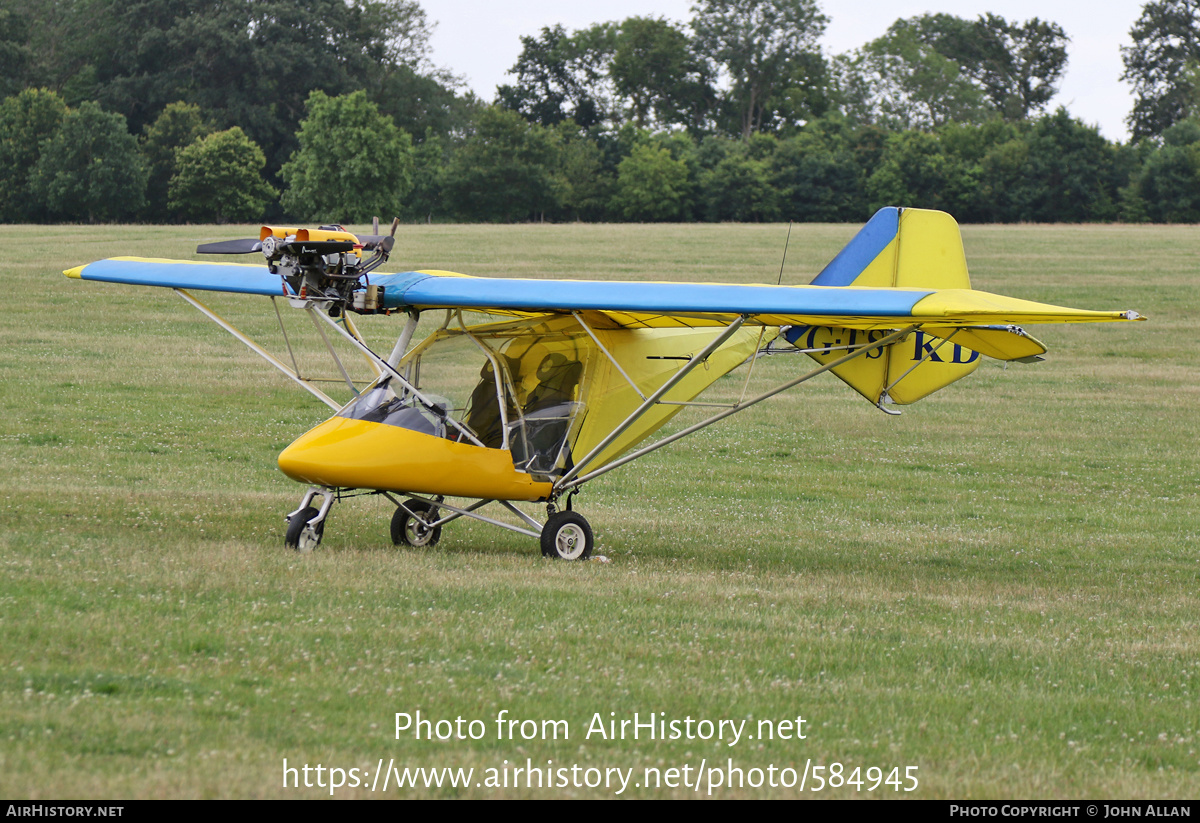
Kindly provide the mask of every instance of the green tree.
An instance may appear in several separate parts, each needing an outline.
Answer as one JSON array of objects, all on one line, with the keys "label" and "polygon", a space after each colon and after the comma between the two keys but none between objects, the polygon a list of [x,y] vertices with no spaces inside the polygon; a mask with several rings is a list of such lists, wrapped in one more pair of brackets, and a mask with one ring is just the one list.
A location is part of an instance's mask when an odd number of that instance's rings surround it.
[{"label": "green tree", "polygon": [[615,175],[603,168],[604,160],[603,153],[596,141],[580,135],[573,130],[560,127],[561,141],[561,151],[558,176],[561,182],[560,211],[555,215],[562,219],[596,221],[604,219],[615,187]]},{"label": "green tree", "polygon": [[937,135],[918,131],[908,131],[891,135],[887,141],[881,163],[867,179],[866,188],[872,211],[885,206],[904,206],[944,210],[954,215],[970,211],[977,191],[977,171],[973,165],[947,152]]},{"label": "green tree", "polygon": [[771,158],[770,181],[780,197],[781,218],[803,222],[850,222],[862,220],[868,213],[864,184],[864,167],[868,173],[874,164],[861,165],[854,151],[854,135],[842,121],[827,119],[809,125],[801,133],[781,141]]},{"label": "green tree", "polygon": [[1042,195],[1036,181],[1029,180],[1030,152],[1027,129],[992,147],[980,162],[978,207],[981,221],[1008,223],[1032,220],[1037,199]]},{"label": "green tree", "polygon": [[1139,18],[1129,32],[1134,45],[1121,48],[1125,69],[1121,79],[1133,85],[1135,96],[1134,108],[1126,119],[1134,139],[1161,135],[1168,127],[1196,111],[1197,86],[1195,68],[1200,62],[1200,0],[1160,0],[1146,3]]},{"label": "green tree", "polygon": [[759,133],[751,136],[750,141],[740,141],[727,147],[723,157],[700,177],[699,188],[702,192],[705,219],[709,221],[763,222],[780,219],[781,193],[771,178],[772,163],[777,146],[777,139],[772,135]]},{"label": "green tree", "polygon": [[698,51],[714,60],[726,71],[732,84],[726,100],[735,114],[739,134],[746,140],[754,132],[770,129],[781,114],[794,119],[821,113],[823,106],[819,92],[825,86],[825,64],[817,45],[828,21],[813,0],[698,0],[692,22]]},{"label": "green tree", "polygon": [[125,118],[117,113],[103,111],[97,103],[84,102],[80,107],[67,113],[60,128],[44,145],[30,176],[31,194],[44,204],[52,219],[79,222],[112,222],[134,218],[144,206],[147,174],[136,140],[127,130]]},{"label": "green tree", "polygon": [[67,113],[67,105],[57,93],[43,89],[27,89],[0,102],[0,218],[0,222],[36,222],[47,218],[48,214],[39,199],[32,196],[29,186],[30,174],[37,163],[45,142],[58,132]]},{"label": "green tree", "polygon": [[1200,120],[1189,118],[1178,122],[1163,132],[1163,145],[1148,157],[1143,168],[1134,183],[1135,191],[1143,205],[1142,215],[1149,221],[1163,223],[1200,223]]},{"label": "green tree", "polygon": [[699,128],[716,102],[711,73],[705,61],[695,54],[687,34],[670,22],[660,18],[631,17],[621,23],[609,72],[617,93],[629,101],[630,115],[638,128],[646,128],[653,121],[661,125],[684,124],[694,128]]},{"label": "green tree", "polygon": [[390,116],[398,126],[413,136],[429,133],[443,139],[466,132],[477,113],[483,106],[472,92],[460,96],[456,91],[458,84],[455,78],[447,79],[439,73],[422,74],[405,65],[391,67],[381,67],[367,89],[369,96],[383,114]]},{"label": "green tree", "polygon": [[1056,92],[1058,84],[1065,72],[1067,61],[1066,45],[1069,39],[1059,24],[1034,18],[1020,24],[1010,23],[1000,16],[989,13],[981,16],[975,25],[987,47],[978,60],[967,64],[965,71],[979,82],[995,107],[1008,120],[1023,120],[1044,109]]},{"label": "green tree", "polygon": [[1000,216],[1003,205],[1011,203],[1010,192],[989,190],[984,170],[995,168],[991,165],[1006,157],[998,148],[1007,145],[1018,146],[1017,155],[1023,163],[1026,158],[1024,136],[1029,130],[1023,123],[1015,123],[996,118],[980,124],[948,123],[938,130],[937,135],[942,151],[963,169],[969,170],[973,188],[971,192],[960,197],[954,215],[961,222],[1007,222]]},{"label": "green tree", "polygon": [[298,138],[300,147],[279,173],[288,186],[282,198],[285,211],[296,219],[310,221],[366,222],[375,216],[389,217],[399,214],[413,183],[413,150],[411,137],[378,111],[362,90],[333,98],[319,91],[312,92],[306,102],[307,117],[301,122]]},{"label": "green tree", "polygon": [[176,158],[179,151],[212,132],[212,126],[204,117],[198,106],[177,101],[167,106],[154,121],[145,127],[141,141],[141,149],[146,161],[149,174],[147,188],[147,216],[152,220],[161,221],[168,211],[168,186],[176,171]]},{"label": "green tree", "polygon": [[1118,190],[1128,182],[1129,170],[1122,162],[1116,147],[1101,136],[1097,128],[1078,121],[1060,107],[1055,113],[1043,116],[1021,131],[1018,137],[999,143],[990,150],[980,165],[979,196],[984,219],[1006,222],[1020,221],[1043,222],[1078,222],[1112,220],[1119,215]]},{"label": "green tree", "polygon": [[297,147],[296,135],[309,92],[319,89],[333,96],[367,88],[379,98],[395,90],[383,81],[401,65],[421,74],[426,70],[430,28],[416,0],[256,0],[252,2],[218,2],[214,0],[133,0],[121,3],[75,0],[74,7],[101,10],[62,52],[85,56],[92,76],[92,96],[108,109],[123,113],[138,133],[168,104],[180,100],[200,106],[218,129],[238,125],[264,150],[272,176]]},{"label": "green tree", "polygon": [[1024,219],[1042,222],[1076,222],[1113,220],[1117,215],[1116,203],[1117,189],[1126,182],[1119,173],[1116,148],[1100,134],[1097,127],[1084,124],[1060,107],[1055,113],[1043,117],[1035,122],[1029,133],[1029,164],[1026,171],[1028,184],[1039,189],[1038,197],[1031,198],[1032,210]]},{"label": "green tree", "polygon": [[169,207],[186,221],[211,223],[246,222],[262,219],[264,210],[278,194],[261,178],[266,156],[237,126],[198,139],[178,152],[176,163],[177,170],[169,185]]},{"label": "green tree", "polygon": [[666,147],[647,141],[634,146],[629,156],[619,163],[616,187],[611,206],[612,211],[621,218],[637,222],[650,222],[680,220],[687,214],[691,192],[686,161],[674,157]]},{"label": "green tree", "polygon": [[427,128],[425,138],[414,147],[414,163],[413,186],[401,215],[409,219],[424,222],[431,222],[434,215],[443,211],[442,181],[446,159],[446,150],[443,140],[435,134],[431,128]]},{"label": "green tree", "polygon": [[4,0],[4,5],[24,21],[16,25],[27,27],[29,58],[26,68],[25,81],[28,86],[49,88],[60,94],[69,105],[74,106],[95,96],[95,73],[90,46],[91,38],[109,11],[105,4],[72,0],[45,0],[35,3],[24,3],[17,0]]},{"label": "green tree", "polygon": [[450,156],[442,181],[443,198],[449,211],[461,219],[494,222],[514,222],[540,219],[556,213],[561,206],[564,192],[560,171],[562,152],[560,132],[527,121],[518,112],[490,106],[481,112],[474,131]]},{"label": "green tree", "polygon": [[32,69],[33,55],[30,43],[30,19],[13,0],[1,0],[0,5],[0,98],[15,94],[21,90]]},{"label": "green tree", "polygon": [[1068,39],[1059,24],[1034,18],[1018,25],[990,12],[972,21],[939,12],[898,21],[891,30],[906,30],[924,44],[955,63],[960,68],[962,75],[976,84],[995,110],[1010,120],[1023,120],[1045,107],[1056,92],[1067,63],[1066,46]]},{"label": "green tree", "polygon": [[955,121],[980,122],[994,115],[994,110],[979,87],[961,72],[958,64],[924,41],[908,22],[901,20],[894,24],[885,35],[837,61],[841,81],[844,109],[851,120],[878,124],[892,131],[915,129],[932,130],[945,123]]},{"label": "green tree", "polygon": [[496,102],[506,108],[518,112],[531,122],[550,127],[571,119],[583,130],[606,121],[611,113],[611,92],[606,88],[608,67],[614,51],[617,32],[616,24],[600,24],[568,35],[564,26],[544,27],[539,37],[523,36],[521,40],[523,48],[517,62],[508,72],[517,76],[517,83],[498,87]]}]

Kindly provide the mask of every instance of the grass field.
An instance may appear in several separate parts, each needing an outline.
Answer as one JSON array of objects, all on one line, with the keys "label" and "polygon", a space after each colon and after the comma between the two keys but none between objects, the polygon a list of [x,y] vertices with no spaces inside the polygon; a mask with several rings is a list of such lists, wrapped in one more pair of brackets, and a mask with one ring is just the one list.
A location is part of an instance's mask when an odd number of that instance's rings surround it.
[{"label": "grass field", "polygon": [[[634,786],[650,773],[720,767],[809,770],[805,786],[719,787],[719,797],[1190,798],[1200,797],[1200,345],[1200,235],[1195,227],[987,226],[963,229],[976,288],[1081,308],[1140,310],[1150,323],[1031,328],[1051,348],[1048,361],[1031,367],[987,362],[970,377],[889,419],[829,375],[591,483],[576,500],[609,563],[546,562],[531,539],[472,523],[450,524],[433,550],[393,548],[388,537],[389,506],[373,497],[335,506],[322,547],[306,557],[283,550],[284,518],[303,490],[276,470],[275,455],[326,411],[168,291],[84,283],[61,277],[62,268],[118,254],[189,258],[196,242],[243,235],[245,227],[0,227],[1,275],[11,301],[0,325],[0,797],[328,797],[329,788],[284,788],[283,764],[362,769],[366,786],[339,788],[336,797],[613,797],[611,786],[532,788],[511,767],[634,770],[624,796],[696,796],[691,785]],[[403,226],[391,268],[443,268],[475,274],[775,282],[787,226],[533,226]],[[741,721],[756,740],[585,738],[591,720],[631,720],[633,715]],[[806,283],[855,231],[855,226],[794,226],[783,283]],[[369,791],[380,758],[385,766],[475,768],[468,787]],[[396,712],[484,723],[480,740],[425,740],[395,729]],[[247,330],[268,332],[276,320],[263,299],[204,298]],[[498,739],[497,715],[567,724],[556,739]],[[871,769],[916,768],[917,791],[845,784]],[[804,740],[757,740],[758,722],[804,718]],[[781,381],[808,360],[770,358],[754,379]],[[384,347],[398,320],[370,317],[363,332]],[[815,777],[840,771],[840,784],[814,793]],[[717,392],[741,390],[733,376]]]}]

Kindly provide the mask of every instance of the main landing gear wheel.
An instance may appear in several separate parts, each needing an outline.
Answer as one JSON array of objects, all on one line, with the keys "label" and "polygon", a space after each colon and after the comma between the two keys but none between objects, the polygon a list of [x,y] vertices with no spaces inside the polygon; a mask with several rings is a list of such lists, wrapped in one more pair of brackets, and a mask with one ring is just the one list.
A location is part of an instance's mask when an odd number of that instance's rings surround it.
[{"label": "main landing gear wheel", "polygon": [[391,537],[395,545],[406,545],[414,547],[431,547],[437,544],[440,538],[441,526],[430,528],[428,524],[437,520],[439,515],[436,508],[422,501],[410,499],[405,501],[404,505],[409,511],[404,508],[397,508],[391,520]]},{"label": "main landing gear wheel", "polygon": [[309,526],[308,521],[317,516],[320,510],[310,506],[303,509],[289,518],[285,539],[285,547],[303,554],[313,551],[319,544],[322,538],[325,524],[324,518],[314,526]]},{"label": "main landing gear wheel", "polygon": [[585,518],[574,511],[559,511],[549,517],[541,532],[541,548],[544,556],[568,560],[582,560],[590,557],[593,547],[593,533]]}]

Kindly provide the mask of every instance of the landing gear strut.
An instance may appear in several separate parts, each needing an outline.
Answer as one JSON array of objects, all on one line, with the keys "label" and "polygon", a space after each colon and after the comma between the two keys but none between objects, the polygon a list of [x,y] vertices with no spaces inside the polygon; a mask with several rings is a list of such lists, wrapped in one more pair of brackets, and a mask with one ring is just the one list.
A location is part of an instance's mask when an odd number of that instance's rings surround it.
[{"label": "landing gear strut", "polygon": [[[319,545],[323,536],[326,519],[335,497],[330,490],[314,487],[307,491],[298,508],[286,516],[287,528],[285,539],[285,547],[303,554],[310,553]],[[321,494],[323,499],[319,509],[310,505],[317,494]]]}]

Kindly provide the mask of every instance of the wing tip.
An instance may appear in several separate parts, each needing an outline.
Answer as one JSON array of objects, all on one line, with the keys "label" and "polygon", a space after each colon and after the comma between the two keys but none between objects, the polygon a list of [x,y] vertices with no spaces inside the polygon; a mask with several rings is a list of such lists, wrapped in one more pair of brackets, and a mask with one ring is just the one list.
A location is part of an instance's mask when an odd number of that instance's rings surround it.
[{"label": "wing tip", "polygon": [[63,273],[66,277],[78,279],[82,279],[82,270],[84,269],[84,265],[80,265],[63,271]]}]

